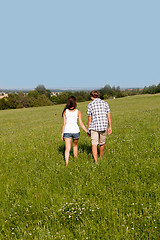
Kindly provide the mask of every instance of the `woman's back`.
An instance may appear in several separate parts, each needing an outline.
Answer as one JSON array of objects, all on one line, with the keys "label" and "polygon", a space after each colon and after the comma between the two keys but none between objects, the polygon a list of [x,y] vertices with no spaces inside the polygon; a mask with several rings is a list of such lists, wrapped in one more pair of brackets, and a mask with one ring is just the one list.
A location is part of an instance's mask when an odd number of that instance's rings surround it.
[{"label": "woman's back", "polygon": [[80,131],[79,127],[77,123],[78,115],[78,110],[76,109],[77,110],[72,110],[66,109],[65,113],[66,117],[66,123],[64,131],[64,133],[76,133],[80,132]]}]

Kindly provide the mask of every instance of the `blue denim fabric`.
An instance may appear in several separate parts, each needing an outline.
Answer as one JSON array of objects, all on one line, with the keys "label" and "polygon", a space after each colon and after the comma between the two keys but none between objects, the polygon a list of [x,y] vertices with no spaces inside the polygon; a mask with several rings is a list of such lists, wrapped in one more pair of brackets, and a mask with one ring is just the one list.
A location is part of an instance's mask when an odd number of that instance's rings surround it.
[{"label": "blue denim fabric", "polygon": [[79,139],[80,135],[80,131],[79,133],[65,133],[63,134],[63,138],[68,138]]}]

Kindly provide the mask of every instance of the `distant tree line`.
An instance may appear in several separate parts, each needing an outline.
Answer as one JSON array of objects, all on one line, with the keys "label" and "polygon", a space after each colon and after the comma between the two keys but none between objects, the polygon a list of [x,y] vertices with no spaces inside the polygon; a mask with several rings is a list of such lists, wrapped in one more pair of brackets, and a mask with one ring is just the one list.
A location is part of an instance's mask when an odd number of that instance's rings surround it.
[{"label": "distant tree line", "polygon": [[152,85],[148,87],[145,86],[142,91],[142,94],[153,94],[160,93],[160,83],[156,86],[157,85]]},{"label": "distant tree line", "polygon": [[103,99],[114,98],[118,98],[123,97],[136,95],[143,94],[153,94],[160,93],[160,83],[156,86],[157,85],[148,86],[150,87],[145,87],[142,89],[137,88],[121,90],[119,86],[117,87],[112,87],[109,85],[105,85],[105,87],[100,89],[101,97]]},{"label": "distant tree line", "polygon": [[45,106],[52,105],[52,103],[50,100],[50,90],[47,90],[43,85],[39,85],[35,90],[29,91],[29,93],[28,94],[23,92],[14,93],[12,92],[8,94],[8,97],[3,97],[5,98],[0,99],[0,108],[1,110],[6,109],[12,109],[23,108],[32,107]]},{"label": "distant tree line", "polygon": [[27,108],[29,107],[48,106],[55,104],[61,104],[66,103],[68,99],[71,95],[75,95],[77,97],[77,101],[79,102],[88,101],[90,98],[89,92],[83,91],[78,91],[72,92],[70,91],[62,92],[56,95],[51,95],[51,91],[47,89],[42,85],[38,85],[35,89],[30,91],[27,93],[25,93],[21,91],[17,93],[9,92],[8,97],[4,97],[0,99],[0,110],[9,109]]},{"label": "distant tree line", "polygon": [[112,88],[110,85],[105,85],[105,87],[100,89],[100,95],[101,99],[117,98],[121,98],[122,97],[135,95],[140,94],[140,90],[139,88],[129,89],[121,90],[119,86],[117,87],[113,86]]},{"label": "distant tree line", "polygon": [[[76,96],[77,98],[77,102],[82,102],[91,100],[90,99],[90,95],[89,91],[73,91],[75,92],[70,91],[62,92],[56,95],[52,95],[50,90],[46,89],[44,85],[38,85],[35,89],[28,92],[28,93],[20,91],[21,92],[15,93],[12,92],[8,94],[8,97],[4,97],[0,99],[0,110],[9,109],[27,108],[29,107],[48,106],[56,104],[63,104],[67,102],[68,98],[72,95]],[[160,93],[160,82],[157,86],[153,85],[148,87],[144,87],[142,90],[138,88],[121,90],[119,86],[117,87],[113,86],[112,88],[110,85],[105,85],[104,88],[99,89],[101,99],[117,98],[141,94],[153,94]]]}]

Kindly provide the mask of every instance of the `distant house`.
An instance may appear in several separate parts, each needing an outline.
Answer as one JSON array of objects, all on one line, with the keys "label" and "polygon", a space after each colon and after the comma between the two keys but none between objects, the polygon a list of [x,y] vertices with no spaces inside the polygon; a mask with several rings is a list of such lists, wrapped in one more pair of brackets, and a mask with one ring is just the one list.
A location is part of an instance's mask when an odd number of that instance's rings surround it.
[{"label": "distant house", "polygon": [[3,97],[8,97],[8,94],[4,92],[0,92],[0,99],[5,98]]},{"label": "distant house", "polygon": [[51,92],[51,96],[57,96],[62,92]]}]

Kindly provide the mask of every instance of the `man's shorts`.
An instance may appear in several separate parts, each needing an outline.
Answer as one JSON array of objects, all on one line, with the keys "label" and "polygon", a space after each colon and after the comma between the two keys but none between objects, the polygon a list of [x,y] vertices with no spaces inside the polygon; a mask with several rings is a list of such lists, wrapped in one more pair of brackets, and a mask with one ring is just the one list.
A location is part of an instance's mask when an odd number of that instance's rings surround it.
[{"label": "man's shorts", "polygon": [[71,138],[75,140],[75,139],[79,139],[80,135],[80,131],[79,133],[65,133],[63,134],[63,138]]},{"label": "man's shorts", "polygon": [[107,134],[107,131],[97,131],[91,130],[91,141],[92,145],[99,145],[97,144],[102,145],[106,144],[105,143],[106,138]]}]

